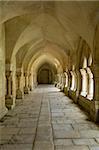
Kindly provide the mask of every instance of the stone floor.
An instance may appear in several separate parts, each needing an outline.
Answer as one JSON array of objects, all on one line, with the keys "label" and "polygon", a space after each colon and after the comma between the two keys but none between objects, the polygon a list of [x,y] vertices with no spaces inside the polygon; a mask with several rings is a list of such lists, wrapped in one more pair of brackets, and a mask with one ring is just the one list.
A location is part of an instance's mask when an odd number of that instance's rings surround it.
[{"label": "stone floor", "polygon": [[77,105],[73,103],[73,101],[67,97],[55,87],[45,85],[47,86],[40,86],[28,95],[27,94],[23,100],[17,100],[17,105],[13,110],[9,111],[7,115],[0,121],[0,150],[99,150],[99,127],[90,121],[88,121],[88,117],[86,115],[83,111],[79,109]]}]

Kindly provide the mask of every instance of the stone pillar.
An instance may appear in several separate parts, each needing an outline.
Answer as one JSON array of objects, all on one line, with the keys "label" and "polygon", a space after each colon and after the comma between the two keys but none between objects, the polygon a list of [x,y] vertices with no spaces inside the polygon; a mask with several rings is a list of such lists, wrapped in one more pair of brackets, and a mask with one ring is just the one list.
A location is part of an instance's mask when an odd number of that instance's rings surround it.
[{"label": "stone pillar", "polygon": [[57,74],[56,77],[56,87],[58,87],[59,83],[59,74]]},{"label": "stone pillar", "polygon": [[66,77],[64,73],[61,75],[62,81],[61,85],[61,89],[63,92],[65,87],[66,81]]},{"label": "stone pillar", "polygon": [[28,83],[28,74],[26,73],[24,73],[25,81],[24,94],[29,94]]},{"label": "stone pillar", "polygon": [[67,72],[68,76],[68,91],[69,91],[71,87],[72,79],[70,71]]},{"label": "stone pillar", "polygon": [[55,79],[54,84],[56,88],[58,81],[57,74],[55,75]]},{"label": "stone pillar", "polygon": [[34,73],[34,71],[32,76],[33,78],[33,88],[36,88],[38,84],[37,79],[37,73]]},{"label": "stone pillar", "polygon": [[72,81],[72,77],[70,72],[72,71],[68,71],[68,83],[67,92],[69,97],[71,98],[71,91]]},{"label": "stone pillar", "polygon": [[92,102],[91,108],[90,111],[91,118],[96,122],[99,122],[99,64],[94,64],[93,68],[94,80],[94,97],[93,95],[94,98]]},{"label": "stone pillar", "polygon": [[16,72],[17,80],[18,86],[16,92],[16,98],[18,99],[22,99],[23,98],[23,94],[20,87],[20,83],[21,75],[23,73],[19,72]]},{"label": "stone pillar", "polygon": [[91,69],[91,67],[87,67],[88,79],[88,89],[87,98],[91,100],[93,99],[93,84],[94,80],[93,79],[93,75]]},{"label": "stone pillar", "polygon": [[86,68],[82,68],[84,69],[80,69],[82,77],[82,84],[81,95],[85,97],[87,97],[88,89],[88,76]]},{"label": "stone pillar", "polygon": [[28,86],[30,91],[34,90],[33,89],[33,83],[31,82],[33,82],[32,78],[32,74],[30,73],[28,77]]},{"label": "stone pillar", "polygon": [[78,100],[78,98],[81,92],[82,84],[82,77],[80,71],[80,69],[79,69],[75,71],[77,76],[77,84],[76,97],[76,103]]},{"label": "stone pillar", "polygon": [[65,88],[66,82],[66,76],[64,72],[63,77],[63,85]]},{"label": "stone pillar", "polygon": [[10,71],[6,71],[6,90],[5,103],[7,108],[10,109],[13,107],[13,102],[12,89],[12,72]]},{"label": "stone pillar", "polygon": [[63,92],[65,92],[66,84],[66,74],[64,72],[63,77]]}]

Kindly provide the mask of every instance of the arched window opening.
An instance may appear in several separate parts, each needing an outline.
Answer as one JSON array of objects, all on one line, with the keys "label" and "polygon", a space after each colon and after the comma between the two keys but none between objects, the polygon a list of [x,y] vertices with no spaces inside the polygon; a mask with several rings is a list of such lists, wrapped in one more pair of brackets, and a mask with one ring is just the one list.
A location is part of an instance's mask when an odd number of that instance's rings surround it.
[{"label": "arched window opening", "polygon": [[83,68],[87,68],[87,61],[86,57],[84,57],[83,66]]},{"label": "arched window opening", "polygon": [[90,54],[88,61],[88,66],[91,66],[92,64],[92,56]]},{"label": "arched window opening", "polygon": [[71,71],[72,80],[71,85],[71,90],[75,91],[76,89],[76,77],[74,71]]},{"label": "arched window opening", "polygon": [[80,69],[82,77],[82,86],[81,95],[85,97],[86,97],[87,93],[88,85],[88,79],[86,69]]},{"label": "arched window opening", "polygon": [[68,87],[68,75],[66,71],[65,74],[65,87]]},{"label": "arched window opening", "polygon": [[88,66],[87,70],[88,76],[88,91],[87,98],[91,100],[93,99],[94,83],[93,76],[93,75],[90,68]]},{"label": "arched window opening", "polygon": [[88,92],[87,97],[90,101],[91,100],[93,99],[94,89],[94,83],[93,74],[90,67],[92,65],[92,55],[90,54],[88,61],[88,65],[89,67],[87,67],[88,79]]}]

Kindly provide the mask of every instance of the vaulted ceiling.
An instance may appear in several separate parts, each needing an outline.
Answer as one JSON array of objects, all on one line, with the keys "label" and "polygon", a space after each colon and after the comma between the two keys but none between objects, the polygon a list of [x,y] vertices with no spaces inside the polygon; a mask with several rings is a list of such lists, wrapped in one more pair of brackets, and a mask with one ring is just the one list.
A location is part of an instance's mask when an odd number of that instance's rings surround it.
[{"label": "vaulted ceiling", "polygon": [[23,63],[26,69],[29,64],[33,64],[36,59],[40,57],[42,55],[46,53],[46,59],[50,56],[56,58],[58,62],[59,61],[61,66],[64,65],[68,64],[68,56],[72,53],[76,52],[79,41],[80,38],[84,39],[91,49],[93,49],[93,44],[96,26],[98,24],[99,18],[99,2],[97,1],[92,1],[88,2],[84,1],[49,1],[51,2],[45,1],[47,2],[39,1],[26,1],[6,1],[4,2],[0,2],[0,24],[5,24],[6,47],[6,62],[8,62],[14,58],[16,55],[17,66],[19,67],[23,65]]}]

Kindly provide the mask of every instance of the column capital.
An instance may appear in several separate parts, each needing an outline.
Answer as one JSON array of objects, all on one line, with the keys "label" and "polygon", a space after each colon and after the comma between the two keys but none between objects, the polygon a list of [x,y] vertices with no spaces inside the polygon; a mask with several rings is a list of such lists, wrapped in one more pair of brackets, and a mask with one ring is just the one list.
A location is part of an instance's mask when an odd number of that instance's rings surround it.
[{"label": "column capital", "polygon": [[31,73],[29,73],[29,78],[31,75]]},{"label": "column capital", "polygon": [[6,71],[5,74],[7,78],[11,77],[12,73],[12,71]]},{"label": "column capital", "polygon": [[17,77],[21,77],[22,72],[21,71],[17,71],[16,74]]},{"label": "column capital", "polygon": [[27,71],[26,73],[25,71],[24,76],[27,77],[28,75]]}]

